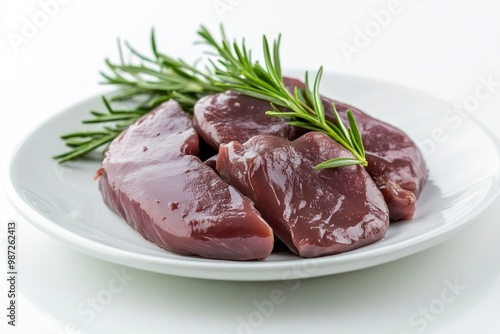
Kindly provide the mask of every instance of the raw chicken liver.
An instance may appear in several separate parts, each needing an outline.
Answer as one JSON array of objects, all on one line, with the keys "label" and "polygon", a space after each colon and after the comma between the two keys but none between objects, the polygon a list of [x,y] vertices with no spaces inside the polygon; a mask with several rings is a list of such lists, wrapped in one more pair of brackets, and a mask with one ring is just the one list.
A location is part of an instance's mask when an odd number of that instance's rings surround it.
[{"label": "raw chicken liver", "polygon": [[295,127],[288,125],[286,119],[267,116],[265,112],[272,109],[269,102],[237,93],[229,91],[225,93],[221,93],[204,97],[197,102],[194,107],[193,123],[195,128],[204,141],[212,147],[217,149],[221,143],[227,143],[234,140],[244,142],[253,136],[259,134],[265,134],[278,136],[292,140],[301,135],[304,131]]},{"label": "raw chicken liver", "polygon": [[[412,219],[415,212],[417,199],[425,183],[427,175],[426,164],[420,151],[412,140],[402,131],[388,124],[375,119],[354,107],[335,101],[336,109],[346,123],[346,112],[349,108],[354,114],[361,132],[366,152],[366,158],[368,162],[366,169],[382,192],[389,208],[390,217],[392,221]],[[324,99],[325,104],[331,105],[331,100]]]},{"label": "raw chicken liver", "polygon": [[[426,165],[421,153],[412,140],[402,131],[388,124],[371,117],[355,107],[336,101],[323,97],[327,118],[336,123],[331,107],[333,101],[345,124],[348,124],[346,113],[347,109],[351,109],[355,116],[363,138],[368,162],[367,170],[383,194],[389,208],[390,216],[392,221],[411,219],[415,211],[416,201],[425,183],[427,172]],[[244,142],[255,135],[264,134],[270,134],[291,140],[295,139],[305,131],[287,125],[285,119],[266,116],[265,111],[269,110],[269,102],[231,92],[204,97],[196,104],[194,110],[194,120],[196,130],[209,145],[217,149],[221,143],[227,143],[233,140]],[[291,92],[295,86],[304,90],[305,84],[297,79],[284,78],[285,85]]]},{"label": "raw chicken liver", "polygon": [[107,151],[101,168],[98,172],[100,190],[107,205],[121,216],[145,237],[165,249],[182,254],[229,260],[250,260],[267,258],[273,247],[273,234],[271,229],[256,210],[252,202],[222,180],[213,169],[203,163],[197,156],[199,148],[199,139],[192,126],[192,122],[175,101],[170,101],[163,104],[140,119],[114,140]]},{"label": "raw chicken liver", "polygon": [[324,134],[316,132],[309,132],[293,142],[275,136],[265,135],[255,136],[243,144],[235,141],[220,146],[216,167],[221,177],[251,199],[279,238],[294,252],[303,257],[316,257],[348,251],[374,242],[384,237],[389,224],[388,210],[381,193],[366,171],[360,165],[319,171],[314,168],[320,162],[337,157],[352,157],[351,153]]},{"label": "raw chicken liver", "polygon": [[[391,221],[412,219],[416,208],[416,201],[425,183],[427,176],[427,168],[421,152],[413,141],[402,131],[397,128],[372,117],[350,105],[323,97],[323,103],[325,107],[327,117],[331,122],[337,123],[332,109],[333,102],[344,124],[348,124],[346,112],[349,108],[353,112],[360,130],[365,148],[368,165],[366,169],[382,192],[389,209]],[[305,89],[304,83],[295,79],[285,78],[284,83],[291,92],[294,87]]]}]

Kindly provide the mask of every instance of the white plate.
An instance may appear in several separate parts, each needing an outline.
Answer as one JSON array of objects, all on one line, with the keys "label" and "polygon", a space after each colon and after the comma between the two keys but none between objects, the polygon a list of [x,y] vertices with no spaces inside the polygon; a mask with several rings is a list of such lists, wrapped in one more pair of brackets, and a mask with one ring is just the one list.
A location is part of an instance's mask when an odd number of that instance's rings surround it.
[{"label": "white plate", "polygon": [[[87,117],[90,109],[103,109],[99,97],[92,98],[69,108],[51,118],[29,133],[12,153],[10,165],[4,175],[4,189],[15,208],[29,221],[41,230],[75,249],[102,259],[141,269],[174,275],[223,280],[274,280],[313,277],[350,271],[384,263],[415,253],[445,240],[479,216],[499,194],[500,151],[498,143],[481,127],[467,116],[448,112],[447,116],[454,116],[453,122],[443,116],[450,107],[448,103],[424,93],[392,84],[364,78],[335,74],[324,74],[322,92],[326,95],[354,105],[379,118],[402,128],[418,143],[427,143],[424,152],[430,172],[428,183],[418,202],[417,214],[412,221],[393,223],[383,241],[346,253],[315,259],[302,259],[290,254],[278,253],[261,262],[232,262],[177,255],[163,250],[146,240],[106,207],[102,200],[93,176],[99,165],[99,161],[88,159],[60,166],[50,157],[67,149],[57,135],[82,128],[79,121]],[[435,149],[430,146],[432,132],[441,132],[439,145],[434,141]]]}]

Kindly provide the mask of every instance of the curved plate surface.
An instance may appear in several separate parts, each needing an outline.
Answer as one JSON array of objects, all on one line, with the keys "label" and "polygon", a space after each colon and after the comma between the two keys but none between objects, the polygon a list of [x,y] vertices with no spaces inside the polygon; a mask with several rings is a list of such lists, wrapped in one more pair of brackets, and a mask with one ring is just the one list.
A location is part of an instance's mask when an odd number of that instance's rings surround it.
[{"label": "curved plate surface", "polygon": [[422,148],[429,170],[429,180],[419,200],[415,218],[411,221],[393,223],[384,239],[371,245],[346,253],[314,259],[302,259],[291,254],[277,253],[260,262],[232,262],[177,255],[163,250],[146,240],[106,207],[102,200],[93,176],[100,164],[99,158],[89,158],[59,166],[51,157],[66,150],[58,135],[81,128],[80,120],[87,118],[89,110],[103,109],[100,97],[95,97],[68,108],[29,132],[13,152],[7,170],[3,175],[4,190],[15,208],[36,227],[73,248],[102,259],[141,269],[173,275],[222,280],[275,280],[314,277],[361,269],[398,259],[425,249],[445,240],[478,217],[499,195],[500,150],[497,141],[472,119],[453,110],[450,104],[427,94],[389,83],[353,76],[326,73],[323,77],[321,92],[325,95],[356,106],[374,116],[399,127],[409,134]]}]

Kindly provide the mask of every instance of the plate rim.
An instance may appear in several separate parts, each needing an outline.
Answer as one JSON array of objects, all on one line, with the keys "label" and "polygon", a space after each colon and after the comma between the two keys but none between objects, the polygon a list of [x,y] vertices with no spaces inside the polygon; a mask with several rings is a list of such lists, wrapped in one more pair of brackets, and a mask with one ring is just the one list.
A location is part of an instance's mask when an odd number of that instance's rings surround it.
[{"label": "plate rim", "polygon": [[[184,259],[164,258],[149,254],[141,254],[107,245],[72,232],[42,216],[23,200],[12,184],[12,162],[20,149],[38,129],[42,128],[49,122],[67,113],[79,105],[98,98],[100,94],[94,94],[35,121],[15,138],[8,147],[6,161],[2,164],[1,179],[2,188],[8,200],[18,213],[39,230],[71,248],[91,256],[135,268],[171,275],[205,279],[243,281],[269,281],[326,276],[366,268],[393,261],[417,253],[452,237],[467,226],[478,220],[500,196],[500,169],[496,175],[492,187],[474,208],[455,220],[454,225],[446,224],[418,236],[365,253],[345,253],[324,257],[309,259],[300,258],[284,261],[230,261],[207,259],[194,257],[197,261],[188,261]],[[343,77],[383,84],[387,86],[395,86],[447,103],[448,101],[427,92],[397,83],[373,78],[334,72],[325,72],[324,76]],[[500,158],[500,142],[490,130],[472,116],[467,119],[486,134],[491,142],[495,145],[498,157]],[[283,273],[295,268],[311,264],[317,269],[310,275],[283,277]],[[377,262],[373,260],[369,266],[361,264],[369,258],[379,258]],[[295,68],[284,73],[299,72]],[[338,265],[337,270],[331,270],[332,265]],[[327,265],[330,270],[318,270]],[[234,272],[228,275],[227,269]],[[166,270],[159,270],[159,265]],[[246,278],[243,274],[249,274]]]}]

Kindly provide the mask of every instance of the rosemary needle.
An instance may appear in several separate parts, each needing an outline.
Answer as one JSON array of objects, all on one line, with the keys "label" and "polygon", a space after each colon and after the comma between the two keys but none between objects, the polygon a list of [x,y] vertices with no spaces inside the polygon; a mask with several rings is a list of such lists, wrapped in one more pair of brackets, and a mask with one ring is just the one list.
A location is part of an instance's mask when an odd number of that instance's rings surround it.
[{"label": "rosemary needle", "polygon": [[[367,166],[363,142],[353,114],[348,110],[349,129],[343,124],[333,104],[332,110],[336,118],[336,123],[326,120],[324,107],[319,91],[323,69],[320,68],[311,86],[307,71],[305,75],[306,87],[305,91],[296,89],[292,95],[284,86],[279,51],[281,36],[270,45],[266,37],[263,37],[263,47],[264,67],[257,61],[252,60],[251,51],[247,49],[244,40],[240,43],[229,42],[221,25],[221,41],[217,40],[203,25],[198,32],[201,42],[212,49],[209,65],[204,71],[179,59],[172,58],[158,51],[154,31],[151,35],[151,46],[153,58],[145,56],[137,51],[126,42],[125,46],[129,53],[138,63],[125,63],[121,41],[117,42],[121,62],[117,63],[106,60],[109,73],[101,73],[106,84],[119,86],[123,89],[108,100],[103,98],[107,112],[90,112],[95,117],[82,123],[105,123],[102,129],[95,131],[82,131],[66,134],[61,137],[72,150],[53,157],[61,163],[77,158],[108,144],[130,125],[147,112],[163,102],[175,98],[187,112],[191,112],[196,101],[203,96],[230,90],[265,100],[270,102],[270,109],[266,114],[270,116],[286,118],[289,124],[311,130],[325,133],[351,152],[355,158],[337,158],[326,161],[316,166],[317,169],[332,168],[359,164]],[[143,102],[136,108],[128,110],[117,110],[112,108],[111,103],[122,101],[136,101],[139,97]],[[286,107],[288,111],[281,111],[278,106]]]}]

